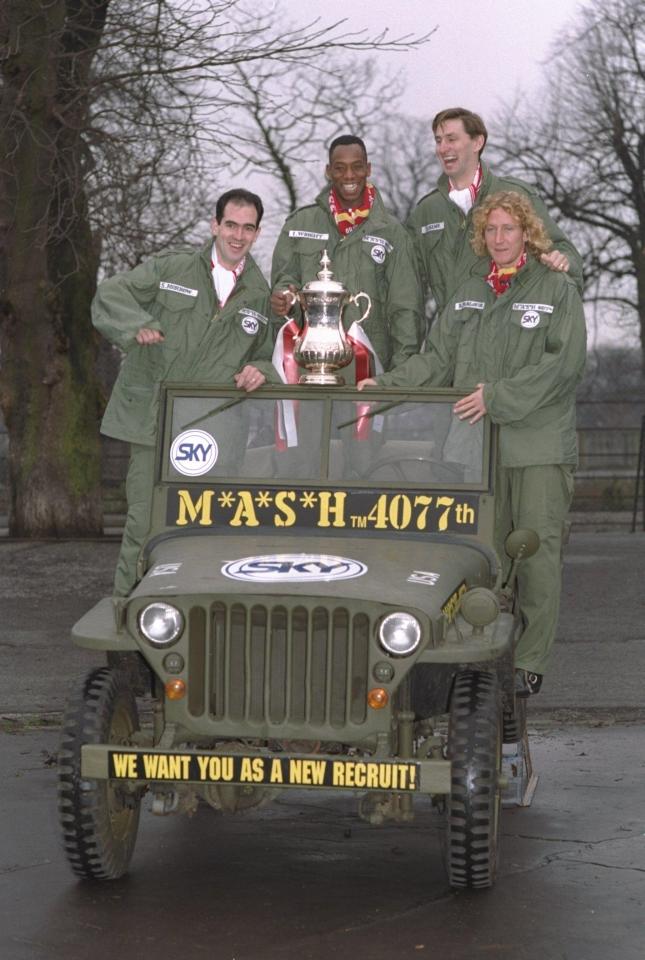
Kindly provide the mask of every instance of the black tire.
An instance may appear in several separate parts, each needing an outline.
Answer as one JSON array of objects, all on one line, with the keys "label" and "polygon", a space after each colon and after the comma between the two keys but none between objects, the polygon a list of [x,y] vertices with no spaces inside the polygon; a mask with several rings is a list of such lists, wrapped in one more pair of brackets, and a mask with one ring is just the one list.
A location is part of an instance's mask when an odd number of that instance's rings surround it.
[{"label": "black tire", "polygon": [[502,721],[499,685],[495,675],[487,672],[465,671],[456,676],[450,705],[448,739],[448,755],[452,762],[451,792],[447,800],[447,868],[451,887],[478,889],[492,887],[497,870],[501,797],[499,782],[501,770]]},{"label": "black tire", "polygon": [[108,667],[119,669],[125,674],[128,683],[135,695],[143,697],[150,693],[152,689],[152,674],[150,668],[141,654],[133,651],[123,652],[117,652],[109,651],[106,658]]},{"label": "black tire", "polygon": [[117,879],[126,872],[134,849],[139,821],[141,794],[128,792],[119,782],[81,778],[81,748],[83,744],[100,743],[131,744],[133,734],[139,727],[135,699],[123,673],[117,669],[106,667],[92,671],[85,679],[70,702],[64,721],[59,751],[58,806],[66,855],[74,874],[85,879]]}]

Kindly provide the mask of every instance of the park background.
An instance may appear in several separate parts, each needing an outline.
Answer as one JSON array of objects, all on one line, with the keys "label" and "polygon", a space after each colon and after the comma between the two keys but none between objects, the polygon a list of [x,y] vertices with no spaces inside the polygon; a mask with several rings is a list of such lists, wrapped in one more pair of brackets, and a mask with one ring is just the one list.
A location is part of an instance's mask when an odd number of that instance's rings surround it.
[{"label": "park background", "polygon": [[99,438],[98,423],[121,358],[92,332],[88,308],[98,280],[171,246],[202,242],[217,194],[242,183],[262,193],[268,211],[254,252],[268,275],[273,244],[287,212],[311,200],[321,187],[327,143],[340,132],[353,131],[366,139],[376,184],[401,220],[437,180],[430,119],[443,107],[460,105],[482,113],[491,133],[484,158],[498,172],[535,183],[556,218],[584,255],[589,346],[588,372],[579,392],[580,463],[575,508],[591,515],[607,511],[626,524],[636,501],[639,446],[643,438],[645,341],[645,6],[641,0],[547,0],[543,3],[453,0],[355,0],[350,9],[341,0],[286,2],[235,0],[142,0],[134,10],[129,0],[8,0],[0,13],[0,406],[0,529],[16,537],[94,536],[121,522],[126,446]]}]

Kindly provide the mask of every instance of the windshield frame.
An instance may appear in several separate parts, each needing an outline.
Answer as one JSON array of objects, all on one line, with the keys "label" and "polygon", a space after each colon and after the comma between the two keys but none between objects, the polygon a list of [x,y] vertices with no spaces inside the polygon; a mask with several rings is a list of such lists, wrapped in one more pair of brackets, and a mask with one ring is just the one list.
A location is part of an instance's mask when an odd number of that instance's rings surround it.
[{"label": "windshield frame", "polygon": [[[466,391],[444,388],[404,390],[397,388],[376,387],[358,391],[353,387],[330,387],[282,385],[267,385],[250,393],[243,394],[233,386],[209,386],[169,383],[162,386],[156,456],[156,481],[166,485],[224,482],[231,485],[246,485],[261,484],[267,486],[284,485],[285,477],[275,476],[228,475],[223,479],[206,476],[191,477],[171,475],[170,462],[172,430],[165,427],[173,422],[174,403],[179,399],[189,397],[222,400],[205,416],[210,416],[253,400],[316,400],[322,403],[323,410],[321,474],[320,478],[292,479],[292,485],[319,488],[338,487],[394,489],[403,485],[412,489],[445,489],[450,486],[458,490],[485,492],[492,489],[492,466],[497,432],[487,416],[482,421],[482,463],[481,482],[465,481],[454,482],[443,480],[403,481],[399,479],[363,478],[347,480],[329,478],[330,443],[333,403],[338,400],[378,404],[380,409],[373,410],[368,417],[376,416],[403,404],[455,403]],[[353,422],[350,418],[341,426],[351,426]]]}]

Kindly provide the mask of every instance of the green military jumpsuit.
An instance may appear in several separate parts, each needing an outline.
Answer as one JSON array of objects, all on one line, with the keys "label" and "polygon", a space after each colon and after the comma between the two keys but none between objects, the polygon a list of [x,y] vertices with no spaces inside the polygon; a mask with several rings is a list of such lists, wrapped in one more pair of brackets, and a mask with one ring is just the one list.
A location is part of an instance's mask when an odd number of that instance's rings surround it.
[{"label": "green military jumpsuit", "polygon": [[[98,330],[126,354],[100,427],[103,434],[131,443],[131,454],[126,486],[128,510],[114,584],[115,595],[127,595],[135,584],[137,556],[149,527],[151,498],[154,481],[154,447],[156,440],[160,386],[163,381],[229,383],[246,363],[252,363],[271,381],[280,381],[271,363],[273,333],[269,302],[270,292],[264,277],[250,255],[232,293],[223,308],[218,306],[212,278],[210,262],[212,239],[200,251],[167,253],[101,283],[92,305],[92,321]],[[140,346],[134,337],[143,326],[164,333],[164,342]]]},{"label": "green military jumpsuit", "polygon": [[515,191],[528,197],[537,215],[542,221],[555,249],[567,256],[570,264],[569,273],[582,292],[582,262],[577,250],[555,223],[533,187],[519,179],[497,177],[482,163],[482,181],[476,201],[467,216],[449,197],[449,179],[445,174],[440,177],[437,188],[421,199],[408,219],[407,225],[415,239],[424,290],[430,289],[440,311],[453,293],[468,275],[479,259],[472,249],[470,242],[473,212],[490,196],[500,191]]},{"label": "green military jumpsuit", "polygon": [[[422,291],[416,265],[413,242],[405,229],[385,208],[378,191],[368,218],[344,238],[339,231],[329,207],[327,186],[317,197],[315,203],[298,209],[286,220],[274,250],[272,268],[272,290],[283,290],[291,283],[298,289],[318,276],[322,252],[327,249],[334,279],[343,283],[350,293],[365,292],[371,299],[371,311],[363,327],[384,369],[392,368],[420,350],[425,330]],[[342,317],[346,329],[361,316],[365,303],[359,300],[358,305],[348,304]]]},{"label": "green military jumpsuit", "polygon": [[484,401],[491,420],[500,426],[496,491],[496,537],[498,554],[508,562],[502,545],[511,528],[530,527],[540,535],[541,545],[535,556],[521,563],[518,584],[524,628],[516,653],[516,667],[543,675],[555,636],[561,587],[561,553],[564,525],[573,490],[573,471],[577,462],[575,389],[583,374],[586,352],[586,332],[582,302],[574,282],[563,273],[553,272],[531,257],[513,279],[509,290],[498,298],[485,280],[488,264],[475,266],[470,278],[459,287],[431,329],[426,353],[413,357],[397,369],[376,378],[380,384],[390,386],[453,385],[468,393],[484,382]]}]

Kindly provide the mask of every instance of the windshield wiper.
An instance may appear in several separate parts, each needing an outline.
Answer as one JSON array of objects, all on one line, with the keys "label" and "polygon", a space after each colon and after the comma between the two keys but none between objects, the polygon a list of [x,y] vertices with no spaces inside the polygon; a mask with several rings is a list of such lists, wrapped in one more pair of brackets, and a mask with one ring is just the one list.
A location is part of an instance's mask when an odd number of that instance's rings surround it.
[{"label": "windshield wiper", "polygon": [[[364,413],[359,416],[338,425],[337,429],[339,430],[352,425],[363,419],[370,419],[380,414],[397,407],[412,400],[412,397],[407,397],[403,400],[395,401],[385,404],[374,410]],[[357,403],[361,401],[353,401]]]},{"label": "windshield wiper", "polygon": [[182,426],[181,430],[186,430],[198,424],[204,420],[212,416],[215,416],[227,410],[240,403],[245,402],[248,398],[248,394],[243,394],[242,396],[232,399],[216,408],[214,408],[207,412],[201,415],[197,418]]}]

